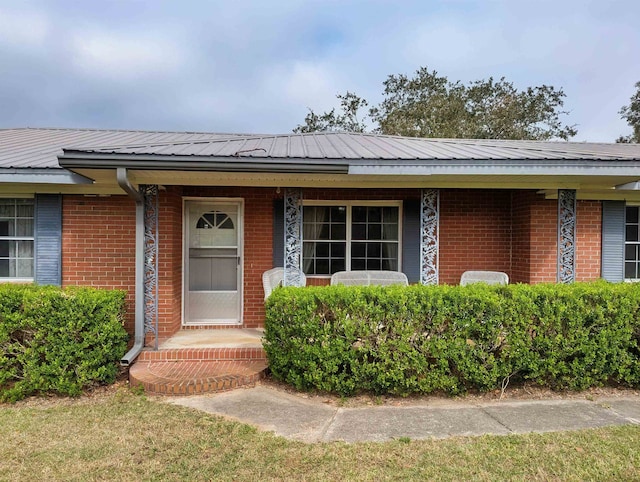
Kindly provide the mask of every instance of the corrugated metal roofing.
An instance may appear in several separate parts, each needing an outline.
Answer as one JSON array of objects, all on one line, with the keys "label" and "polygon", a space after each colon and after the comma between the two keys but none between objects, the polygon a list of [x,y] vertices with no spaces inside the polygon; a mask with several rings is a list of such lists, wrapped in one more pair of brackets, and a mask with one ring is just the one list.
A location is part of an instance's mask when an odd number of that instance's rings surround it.
[{"label": "corrugated metal roofing", "polygon": [[640,160],[640,144],[609,144],[525,141],[409,138],[368,134],[330,133],[267,135],[222,134],[195,132],[182,132],[67,129],[19,128],[0,130],[0,168],[59,168],[57,157],[63,154],[63,150],[100,154],[163,156],[192,159],[212,157],[270,159],[377,160],[537,160]]},{"label": "corrugated metal roofing", "polygon": [[123,146],[136,145],[146,145],[159,142],[179,142],[201,140],[216,140],[232,137],[232,134],[218,134],[194,132],[133,131],[121,130],[32,128],[17,128],[13,129],[0,129],[0,168],[60,168],[57,157],[63,153],[61,149],[76,146],[108,147],[115,149]]},{"label": "corrugated metal roofing", "polygon": [[504,159],[533,160],[547,159],[562,160],[640,160],[640,144],[611,144],[523,141],[409,138],[368,134],[340,133],[313,133],[266,136],[240,136],[214,140],[191,140],[176,142],[153,142],[143,145],[114,148],[82,148],[81,151],[104,154],[167,156],[184,157],[228,157],[318,159],[377,160],[498,160]]}]

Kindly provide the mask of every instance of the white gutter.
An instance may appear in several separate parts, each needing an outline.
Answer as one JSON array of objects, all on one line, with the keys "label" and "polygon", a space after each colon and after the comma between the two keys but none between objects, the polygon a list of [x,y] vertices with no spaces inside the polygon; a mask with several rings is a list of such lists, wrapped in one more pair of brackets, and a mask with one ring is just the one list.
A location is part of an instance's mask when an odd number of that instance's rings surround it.
[{"label": "white gutter", "polygon": [[119,167],[117,170],[117,181],[119,186],[135,201],[136,205],[135,258],[135,313],[134,336],[134,345],[124,356],[120,362],[122,366],[129,366],[137,357],[144,347],[144,199],[141,193],[131,185],[127,175],[127,169]]}]

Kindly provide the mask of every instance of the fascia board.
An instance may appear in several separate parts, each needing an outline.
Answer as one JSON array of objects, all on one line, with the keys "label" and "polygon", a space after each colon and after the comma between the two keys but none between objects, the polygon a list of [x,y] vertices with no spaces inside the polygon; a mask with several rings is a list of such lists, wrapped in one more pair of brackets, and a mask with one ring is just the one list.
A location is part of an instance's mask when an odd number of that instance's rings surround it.
[{"label": "fascia board", "polygon": [[49,184],[92,184],[93,181],[79,174],[68,171],[64,169],[40,169],[26,168],[22,169],[14,168],[8,169],[0,169],[0,182],[5,183]]}]

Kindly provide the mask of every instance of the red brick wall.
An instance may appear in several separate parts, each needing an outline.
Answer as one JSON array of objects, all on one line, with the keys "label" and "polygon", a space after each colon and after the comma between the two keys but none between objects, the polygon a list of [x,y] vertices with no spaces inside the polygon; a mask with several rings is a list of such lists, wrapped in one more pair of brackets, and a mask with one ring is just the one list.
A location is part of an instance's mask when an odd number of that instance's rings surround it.
[{"label": "red brick wall", "polygon": [[[483,190],[447,190],[441,190],[440,215],[440,283],[457,284],[463,271],[473,269],[506,271],[513,282],[529,282],[556,281],[557,202],[530,191]],[[277,196],[274,188],[246,188],[170,187],[160,193],[159,260],[159,304],[160,338],[168,337],[180,328],[182,319],[182,264],[183,196],[244,198],[244,327],[262,326],[264,321],[264,298],[261,274],[272,267],[273,245],[273,199]],[[126,324],[129,332],[133,332],[135,264],[135,203],[126,196],[99,197],[65,196],[63,202],[63,285],[86,285],[127,290],[128,314]],[[577,280],[598,279],[600,274],[601,222],[601,203],[596,201],[579,201],[577,225]],[[419,199],[420,190],[381,189],[377,190],[304,189],[304,199],[337,200],[368,200]],[[308,284],[328,284],[328,279],[310,279]]]},{"label": "red brick wall", "polygon": [[531,191],[513,191],[511,197],[512,237],[511,268],[511,272],[510,281],[514,283],[528,283],[530,278],[530,269],[529,256],[531,248],[531,211],[529,205],[535,198],[535,193]]},{"label": "red brick wall", "polygon": [[599,279],[601,275],[602,209],[602,202],[598,201],[578,200],[577,205],[576,246],[576,276],[578,281],[587,281]]},{"label": "red brick wall", "polygon": [[165,191],[159,191],[159,223],[158,292],[159,338],[164,339],[169,337],[180,329],[182,321],[182,226],[182,197],[180,188],[170,187]]},{"label": "red brick wall", "polygon": [[[512,198],[513,225],[512,281],[528,283],[555,282],[557,278],[557,215],[558,209],[556,200],[547,200],[531,191],[514,191]],[[601,250],[602,206],[600,201],[577,200],[576,238],[576,280],[587,281],[599,279],[601,275]]]},{"label": "red brick wall", "polygon": [[556,200],[547,200],[541,195],[536,195],[529,204],[531,224],[530,235],[530,250],[529,254],[530,264],[530,274],[529,283],[551,282],[555,282],[557,277],[557,211],[558,209]]},{"label": "red brick wall", "polygon": [[482,270],[503,271],[510,275],[511,269],[511,228],[510,191],[504,190],[441,190],[440,195],[439,260],[439,283],[458,284],[462,273],[467,270]]},{"label": "red brick wall", "polygon": [[127,291],[127,314],[125,326],[129,333],[133,333],[134,315],[135,255],[135,203],[126,196],[98,197],[70,196],[63,196],[62,231],[62,286],[77,285],[123,289]]}]

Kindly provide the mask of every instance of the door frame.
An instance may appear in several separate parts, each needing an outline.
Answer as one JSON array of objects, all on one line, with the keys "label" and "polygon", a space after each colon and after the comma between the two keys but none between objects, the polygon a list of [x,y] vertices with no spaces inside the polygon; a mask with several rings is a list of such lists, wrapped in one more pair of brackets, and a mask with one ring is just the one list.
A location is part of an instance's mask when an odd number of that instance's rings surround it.
[{"label": "door frame", "polygon": [[[232,197],[208,197],[184,196],[182,199],[182,221],[181,225],[182,233],[182,264],[181,269],[182,283],[181,302],[182,300],[181,317],[181,326],[195,327],[218,326],[242,326],[244,318],[244,264],[245,260],[244,251],[244,208],[245,202],[244,198]],[[186,314],[187,302],[187,292],[188,282],[187,278],[188,272],[187,268],[189,240],[187,238],[187,224],[188,220],[187,211],[187,204],[192,202],[207,203],[230,203],[238,205],[238,252],[240,257],[239,276],[239,312],[238,321],[225,323],[220,322],[204,323],[188,323]]]}]

